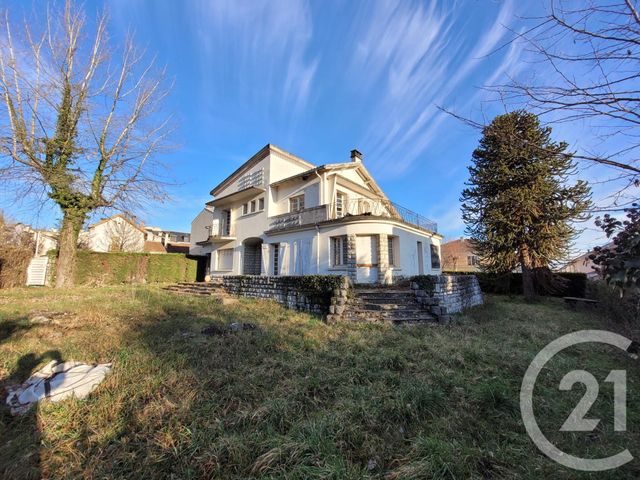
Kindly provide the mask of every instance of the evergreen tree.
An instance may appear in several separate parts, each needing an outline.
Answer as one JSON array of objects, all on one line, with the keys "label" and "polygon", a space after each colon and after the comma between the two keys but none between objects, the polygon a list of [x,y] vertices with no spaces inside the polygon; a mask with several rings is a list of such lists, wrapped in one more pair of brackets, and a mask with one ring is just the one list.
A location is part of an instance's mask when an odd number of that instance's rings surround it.
[{"label": "evergreen tree", "polygon": [[474,249],[481,258],[481,268],[493,272],[508,272],[518,267],[522,268],[523,290],[526,297],[531,298],[536,295],[536,272],[546,270],[554,262],[561,260],[567,255],[571,240],[577,232],[572,222],[583,219],[590,204],[590,189],[584,180],[568,185],[568,177],[575,169],[571,154],[565,152],[567,144],[563,142],[553,142],[550,138],[552,128],[541,126],[536,116],[523,109],[495,117],[491,124],[485,127],[479,146],[473,153],[473,166],[469,167],[470,178],[461,196],[463,218]]}]

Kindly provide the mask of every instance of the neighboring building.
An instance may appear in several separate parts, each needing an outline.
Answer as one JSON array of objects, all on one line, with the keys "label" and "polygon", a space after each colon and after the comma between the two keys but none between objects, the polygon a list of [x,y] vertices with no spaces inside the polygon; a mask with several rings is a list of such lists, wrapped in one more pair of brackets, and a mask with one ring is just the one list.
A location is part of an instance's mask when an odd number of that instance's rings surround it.
[{"label": "neighboring building", "polygon": [[209,256],[209,273],[214,276],[233,274],[281,275],[333,274],[350,276],[358,283],[392,283],[394,278],[423,274],[440,273],[440,236],[434,222],[390,202],[364,166],[359,152],[353,149],[350,162],[316,166],[269,143],[210,192],[214,197],[192,222],[190,253]]},{"label": "neighboring building", "polygon": [[[595,279],[599,278],[599,273],[593,267],[597,267],[589,257],[594,252],[590,251],[577,257],[557,270],[561,272],[576,273],[585,273],[589,279]],[[610,247],[613,244],[607,244],[604,248]]]},{"label": "neighboring building", "polygon": [[442,244],[443,271],[456,272],[476,272],[480,270],[479,262],[479,258],[477,254],[473,252],[470,241],[466,239],[462,238]]},{"label": "neighboring building", "polygon": [[159,253],[188,253],[190,236],[188,233],[163,230],[158,227],[146,227],[121,214],[117,214],[111,217],[103,219],[99,222],[89,226],[86,231],[81,232],[80,239],[80,244],[89,250],[97,252],[136,252]]},{"label": "neighboring building", "polygon": [[57,249],[58,239],[58,233],[56,230],[36,229],[24,224],[17,224],[16,226],[19,230],[27,232],[32,236],[34,243],[34,256],[39,257],[46,256],[49,251]]},{"label": "neighboring building", "polygon": [[171,231],[163,230],[158,227],[143,227],[147,234],[146,237],[146,241],[159,242],[166,247],[168,244],[189,245],[190,243],[190,233],[184,232]]},{"label": "neighboring building", "polygon": [[90,225],[86,231],[81,232],[79,239],[80,244],[87,249],[96,252],[144,252],[146,234],[145,230],[130,219],[120,214],[104,219],[94,224]]}]

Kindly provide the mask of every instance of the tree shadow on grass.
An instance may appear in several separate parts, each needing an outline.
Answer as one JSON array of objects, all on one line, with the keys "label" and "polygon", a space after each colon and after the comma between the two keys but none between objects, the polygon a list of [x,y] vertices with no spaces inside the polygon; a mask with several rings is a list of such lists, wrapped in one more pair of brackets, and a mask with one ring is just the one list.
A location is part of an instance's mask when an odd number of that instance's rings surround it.
[{"label": "tree shadow on grass", "polygon": [[[234,305],[221,305],[216,299],[173,296],[141,288],[134,298],[139,314],[123,313],[126,326],[113,351],[114,373],[97,394],[64,410],[63,431],[54,431],[46,466],[69,477],[102,478],[218,478],[225,479],[268,478],[310,479],[315,478],[541,478],[522,476],[515,465],[542,466],[522,429],[513,401],[517,401],[521,375],[529,361],[524,354],[514,360],[502,350],[515,351],[512,346],[495,346],[495,324],[475,325],[473,329],[421,327],[402,329],[377,325],[329,325],[270,303],[242,299]],[[257,329],[209,336],[200,333],[208,325],[223,327],[235,322],[256,323]]]},{"label": "tree shadow on grass", "polygon": [[[138,322],[129,334],[129,341],[145,347],[145,356],[136,360],[144,363],[149,377],[140,381],[122,406],[123,417],[119,421],[127,427],[118,434],[112,457],[97,467],[96,474],[126,477],[135,475],[146,478],[179,477],[240,479],[267,476],[274,478],[375,478],[380,476],[382,466],[390,461],[393,450],[406,443],[406,425],[416,419],[430,418],[445,405],[443,392],[413,386],[410,378],[402,379],[402,372],[408,362],[394,344],[385,345],[385,328],[363,326],[354,344],[348,327],[324,324],[318,319],[287,310],[273,303],[244,300],[226,307],[211,300],[182,298],[144,292],[145,300],[156,307],[154,314]],[[200,333],[205,326],[215,325],[221,328],[236,322],[256,323],[257,329],[209,336]],[[108,444],[85,445],[86,458],[92,461]],[[135,464],[126,458],[128,446],[139,445]],[[417,401],[415,409],[406,406]]]},{"label": "tree shadow on grass", "polygon": [[31,329],[34,325],[27,322],[27,317],[21,317],[19,318],[0,321],[0,344],[1,344],[10,340],[16,335]]},{"label": "tree shadow on grass", "polygon": [[0,478],[15,479],[42,479],[40,460],[41,432],[38,420],[38,404],[34,405],[29,411],[21,415],[12,416],[9,408],[5,403],[7,387],[22,383],[31,375],[38,366],[51,360],[63,361],[60,352],[56,350],[49,350],[40,355],[33,353],[29,353],[19,358],[15,367],[6,378],[0,378],[0,392],[2,392],[2,404],[0,408]]}]

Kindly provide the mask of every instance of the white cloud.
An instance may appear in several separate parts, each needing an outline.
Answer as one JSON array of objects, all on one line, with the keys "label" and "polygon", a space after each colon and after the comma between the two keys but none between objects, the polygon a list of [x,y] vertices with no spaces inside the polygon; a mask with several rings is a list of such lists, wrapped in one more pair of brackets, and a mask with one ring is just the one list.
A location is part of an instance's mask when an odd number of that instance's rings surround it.
[{"label": "white cloud", "polygon": [[[508,31],[505,27],[514,17],[513,1],[509,0],[503,3],[497,16],[488,28],[477,38],[462,35],[458,17],[464,9],[450,9],[434,2],[427,5],[403,3],[377,2],[366,24],[352,61],[351,74],[363,94],[369,95],[374,88],[379,94],[369,120],[369,128],[362,141],[374,168],[387,176],[399,176],[406,171],[437,137],[447,120],[447,116],[438,110],[436,106],[448,103],[453,92],[458,93],[473,72],[505,39]],[[499,68],[492,72],[492,78],[512,68],[517,59],[517,50],[509,49]],[[360,72],[367,72],[366,76],[356,74]]]},{"label": "white cloud", "polygon": [[[305,0],[293,1],[278,1],[256,0],[249,2],[227,0],[194,2],[189,2],[183,5],[194,10],[188,16],[193,23],[200,49],[200,62],[204,68],[205,90],[213,87],[212,78],[224,80],[215,84],[233,90],[239,90],[240,101],[250,104],[262,103],[265,110],[276,107],[295,113],[304,109],[311,97],[312,86],[320,59],[310,57],[308,51],[313,32],[310,4]],[[233,62],[224,62],[217,59],[233,58]]]}]

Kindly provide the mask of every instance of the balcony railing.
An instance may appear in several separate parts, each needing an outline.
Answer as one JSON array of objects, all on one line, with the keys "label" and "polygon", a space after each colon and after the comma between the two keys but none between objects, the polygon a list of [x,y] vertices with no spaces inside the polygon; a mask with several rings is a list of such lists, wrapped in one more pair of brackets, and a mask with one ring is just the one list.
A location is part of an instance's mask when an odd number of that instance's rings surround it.
[{"label": "balcony railing", "polygon": [[270,227],[272,229],[277,230],[318,223],[350,216],[368,216],[392,218],[426,231],[437,233],[437,223],[408,209],[389,201],[364,198],[351,198],[346,200],[338,201],[331,204],[314,207],[295,212],[288,213],[272,217]]},{"label": "balcony railing", "polygon": [[219,223],[215,221],[211,226],[204,227],[209,231],[208,241],[210,242],[220,240],[225,240],[232,239],[236,238],[235,227],[233,224],[229,225],[223,223]]},{"label": "balcony railing", "polygon": [[329,220],[327,205],[322,205],[315,207],[307,208],[297,212],[287,213],[275,216],[271,218],[270,229],[283,229],[295,227],[303,225],[314,224],[323,222]]}]

